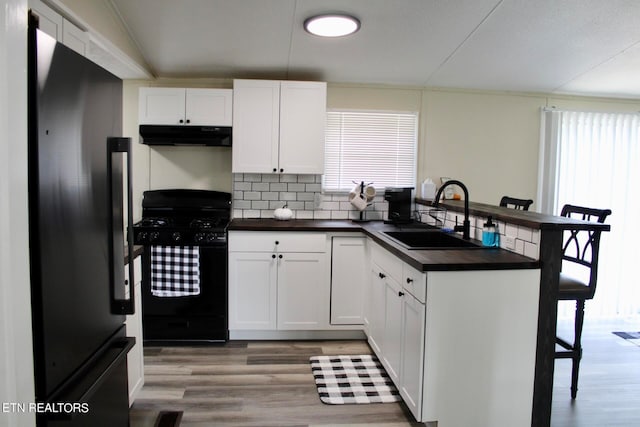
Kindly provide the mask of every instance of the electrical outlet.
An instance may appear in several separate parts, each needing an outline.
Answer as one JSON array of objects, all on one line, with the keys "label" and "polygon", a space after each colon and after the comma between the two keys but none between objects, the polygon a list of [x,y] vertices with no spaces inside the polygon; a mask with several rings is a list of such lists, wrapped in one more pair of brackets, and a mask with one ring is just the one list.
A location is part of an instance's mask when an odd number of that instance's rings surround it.
[{"label": "electrical outlet", "polygon": [[513,250],[515,250],[515,237],[511,236],[505,236],[504,240],[505,248]]}]

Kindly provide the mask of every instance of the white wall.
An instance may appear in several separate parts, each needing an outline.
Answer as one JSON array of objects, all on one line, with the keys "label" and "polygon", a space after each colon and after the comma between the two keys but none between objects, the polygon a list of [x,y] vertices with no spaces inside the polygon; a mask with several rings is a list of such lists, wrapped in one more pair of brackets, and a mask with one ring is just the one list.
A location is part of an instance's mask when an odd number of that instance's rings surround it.
[{"label": "white wall", "polygon": [[[0,47],[0,237],[0,325],[0,402],[28,403],[35,401],[34,392],[31,325],[28,236],[27,183],[27,78],[26,74],[27,32],[27,0],[6,0],[0,3]],[[33,414],[10,413],[0,413],[0,426],[31,426],[36,423]]]}]

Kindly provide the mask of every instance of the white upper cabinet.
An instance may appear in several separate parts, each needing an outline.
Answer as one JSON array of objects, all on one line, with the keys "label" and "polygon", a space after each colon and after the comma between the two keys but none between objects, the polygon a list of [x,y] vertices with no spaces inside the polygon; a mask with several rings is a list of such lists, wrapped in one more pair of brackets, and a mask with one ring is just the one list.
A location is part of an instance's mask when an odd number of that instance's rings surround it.
[{"label": "white upper cabinet", "polygon": [[233,91],[229,89],[164,88],[152,87],[142,87],[139,92],[139,124],[163,125],[232,126],[232,115]]},{"label": "white upper cabinet", "polygon": [[38,17],[39,25],[39,29],[80,54],[86,57],[89,43],[89,38],[88,33],[79,28],[39,0],[29,0],[29,5],[33,13]]},{"label": "white upper cabinet", "polygon": [[237,173],[269,173],[320,174],[324,173],[324,153],[326,109],[326,82],[277,81],[265,80],[234,80],[233,145],[233,157],[232,172]]}]

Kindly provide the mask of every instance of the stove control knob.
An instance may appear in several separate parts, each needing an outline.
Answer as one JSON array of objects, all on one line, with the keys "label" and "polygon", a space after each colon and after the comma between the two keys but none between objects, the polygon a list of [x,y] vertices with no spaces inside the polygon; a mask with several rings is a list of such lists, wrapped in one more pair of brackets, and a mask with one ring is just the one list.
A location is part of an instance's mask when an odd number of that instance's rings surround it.
[{"label": "stove control knob", "polygon": [[204,233],[196,233],[194,236],[194,241],[197,243],[203,242],[205,237]]},{"label": "stove control knob", "polygon": [[173,232],[171,236],[173,241],[176,242],[180,241],[182,238],[180,232]]},{"label": "stove control knob", "polygon": [[215,234],[213,233],[207,233],[206,237],[206,241],[209,243],[215,241]]},{"label": "stove control knob", "polygon": [[159,237],[159,232],[151,232],[149,235],[149,241],[152,242],[158,239]]},{"label": "stove control knob", "polygon": [[147,232],[142,231],[137,234],[137,238],[136,240],[141,243],[144,243],[147,239],[148,235]]}]

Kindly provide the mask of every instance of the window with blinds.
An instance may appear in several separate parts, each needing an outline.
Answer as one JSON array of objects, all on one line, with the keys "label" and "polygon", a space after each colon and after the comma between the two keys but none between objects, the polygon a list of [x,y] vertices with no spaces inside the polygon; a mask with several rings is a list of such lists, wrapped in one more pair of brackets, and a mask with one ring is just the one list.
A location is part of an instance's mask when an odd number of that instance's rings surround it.
[{"label": "window with blinds", "polygon": [[322,186],[325,191],[350,191],[354,186],[353,182],[365,181],[365,184],[373,182],[374,187],[381,189],[387,187],[415,187],[418,114],[410,112],[340,111],[328,111],[327,116],[325,150],[325,172]]}]

